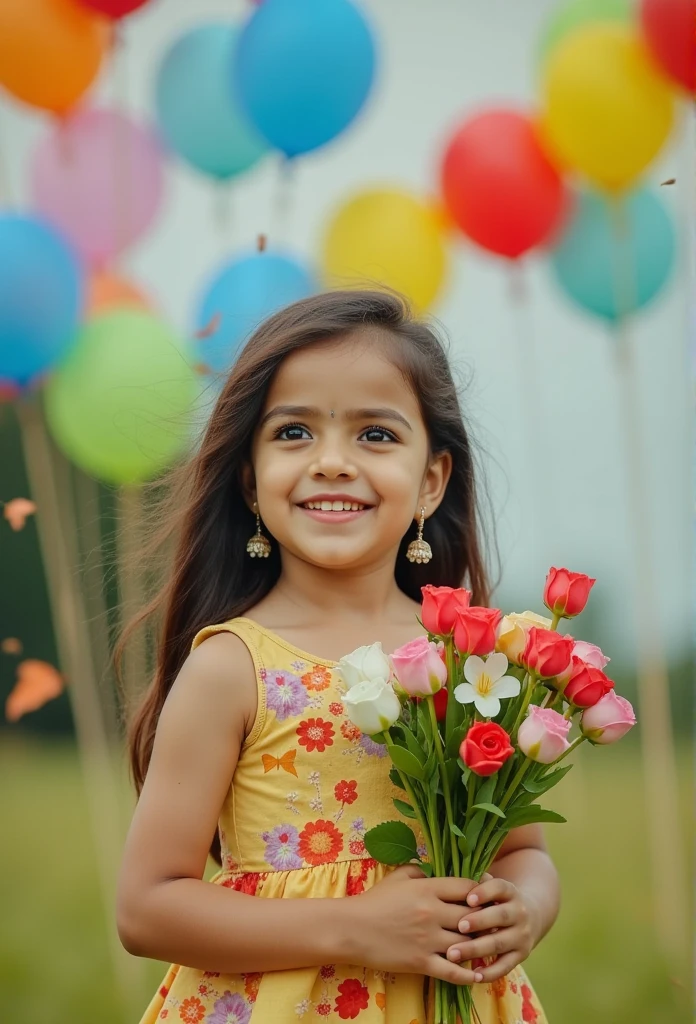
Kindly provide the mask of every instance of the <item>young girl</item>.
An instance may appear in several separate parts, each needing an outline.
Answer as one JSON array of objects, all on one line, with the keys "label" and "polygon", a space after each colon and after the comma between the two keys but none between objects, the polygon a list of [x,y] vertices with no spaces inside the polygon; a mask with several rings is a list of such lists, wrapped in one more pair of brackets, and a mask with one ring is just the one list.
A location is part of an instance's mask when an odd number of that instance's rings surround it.
[{"label": "young girl", "polygon": [[[117,908],[119,936],[131,954],[173,962],[142,1020],[216,1024],[294,1024],[336,1017],[372,1024],[424,1024],[429,976],[472,986],[482,1024],[544,1024],[545,1016],[520,964],[551,926],[558,912],[558,881],[538,824],[512,831],[484,880],[426,878],[414,863],[391,871],[368,857],[362,837],[368,828],[396,816],[385,748],[359,733],[344,714],[337,660],[360,645],[381,641],[387,653],[421,633],[417,620],[421,585],[468,585],[477,604],[488,603],[489,589],[481,551],[472,453],[444,350],[427,324],[411,319],[399,299],[378,292],[332,292],[291,305],[262,324],[239,356],[215,407],[201,447],[183,472],[184,488],[175,501],[179,539],[170,583],[162,595],[163,621],[156,677],[131,729],[132,767],[140,796],[125,849]],[[431,563],[414,565],[405,557],[423,511]],[[222,866],[210,883],[202,879],[210,846]]]}]

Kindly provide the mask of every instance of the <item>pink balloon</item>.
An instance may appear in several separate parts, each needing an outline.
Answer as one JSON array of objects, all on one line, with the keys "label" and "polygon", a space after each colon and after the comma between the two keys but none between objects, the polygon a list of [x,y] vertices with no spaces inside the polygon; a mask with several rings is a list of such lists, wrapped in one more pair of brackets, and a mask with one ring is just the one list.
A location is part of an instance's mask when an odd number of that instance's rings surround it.
[{"label": "pink balloon", "polygon": [[163,155],[154,133],[116,111],[91,109],[78,111],[64,119],[39,145],[34,155],[32,170],[32,183],[35,208],[56,225],[73,243],[86,260],[94,266],[102,266],[125,249],[146,231],[158,210],[163,188]]}]

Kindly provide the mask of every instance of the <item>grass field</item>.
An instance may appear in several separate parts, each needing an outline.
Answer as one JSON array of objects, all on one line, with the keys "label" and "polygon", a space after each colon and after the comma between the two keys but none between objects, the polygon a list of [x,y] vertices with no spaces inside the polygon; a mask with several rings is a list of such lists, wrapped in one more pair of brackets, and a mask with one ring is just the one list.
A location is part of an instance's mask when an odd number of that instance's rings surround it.
[{"label": "grass field", "polygon": [[[128,1007],[119,997],[109,950],[115,929],[101,902],[81,781],[75,751],[70,745],[4,740],[0,753],[0,1023],[5,1024],[136,1024],[163,972],[164,965],[134,960],[123,953],[121,962],[127,974]],[[568,824],[547,826],[548,842],[562,876],[564,902],[559,920],[526,964],[552,1024],[684,1024],[691,1019],[691,951],[685,949],[679,963],[663,964],[658,956],[651,918],[645,812],[641,796],[641,766],[636,743],[627,740],[613,748],[582,750],[578,764],[547,802],[568,816]],[[686,750],[681,758],[683,815],[690,828],[692,817],[690,762]]]}]

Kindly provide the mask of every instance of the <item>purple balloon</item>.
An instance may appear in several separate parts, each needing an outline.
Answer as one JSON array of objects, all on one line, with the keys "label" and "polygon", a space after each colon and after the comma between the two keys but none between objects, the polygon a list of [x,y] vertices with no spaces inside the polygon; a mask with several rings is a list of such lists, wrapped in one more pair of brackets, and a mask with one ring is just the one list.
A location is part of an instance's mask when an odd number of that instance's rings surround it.
[{"label": "purple balloon", "polygon": [[42,140],[35,152],[32,169],[32,189],[35,208],[62,231],[91,265],[100,266],[113,259],[145,232],[158,210],[163,190],[163,155],[158,141],[153,132],[115,111],[92,109],[77,112],[58,124],[51,134]]}]

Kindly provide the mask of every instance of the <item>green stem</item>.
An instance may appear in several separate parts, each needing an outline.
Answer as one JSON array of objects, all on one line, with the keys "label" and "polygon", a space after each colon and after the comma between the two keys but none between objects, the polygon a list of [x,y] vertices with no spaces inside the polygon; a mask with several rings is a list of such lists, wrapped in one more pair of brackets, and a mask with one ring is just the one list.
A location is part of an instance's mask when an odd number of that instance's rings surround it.
[{"label": "green stem", "polygon": [[[433,855],[433,848],[428,825],[423,817],[422,811],[414,790],[411,784],[409,777],[396,768],[398,774],[410,799],[420,827],[423,834],[429,860],[433,867],[434,872],[436,869],[435,859]],[[386,729],[382,734],[388,749],[395,746],[388,731]]]},{"label": "green stem", "polygon": [[571,719],[573,714],[576,709],[574,705],[570,703],[568,708],[563,717],[567,720]]},{"label": "green stem", "polygon": [[[525,757],[513,779],[500,801],[498,805],[502,811],[505,809],[528,770],[535,762],[527,757]],[[491,821],[485,826],[477,843],[473,864],[475,872],[479,872],[481,867],[481,860],[489,838],[497,822],[496,816],[491,815]]]},{"label": "green stem", "polygon": [[556,630],[559,622],[562,616],[552,612],[552,623],[550,629],[552,630]]},{"label": "green stem", "polygon": [[459,878],[460,870],[459,851],[456,837],[452,830],[454,821],[449,783],[434,704],[434,699],[431,695],[426,700],[429,710],[437,759],[439,763],[440,775],[443,791],[450,842],[450,847],[452,859],[453,874]]},{"label": "green stem", "polygon": [[513,743],[516,741],[517,732],[530,702],[536,682],[536,677],[534,673],[530,671],[526,677],[526,691],[513,727],[510,733]]},{"label": "green stem", "polygon": [[568,749],[555,760],[546,766],[547,770],[552,768],[565,758],[588,737],[581,735],[576,738],[570,745]]}]

